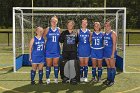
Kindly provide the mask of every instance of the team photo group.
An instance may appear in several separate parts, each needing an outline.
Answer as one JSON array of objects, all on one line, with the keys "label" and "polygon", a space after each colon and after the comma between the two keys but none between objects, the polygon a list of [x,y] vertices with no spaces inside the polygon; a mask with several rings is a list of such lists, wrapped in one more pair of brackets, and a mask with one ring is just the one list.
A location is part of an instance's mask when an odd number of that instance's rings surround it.
[{"label": "team photo group", "polygon": [[[36,84],[35,80],[36,72],[38,69],[39,80],[38,84],[43,84],[43,68],[45,63],[46,71],[45,70],[46,78],[46,84],[50,84],[52,80],[50,80],[51,67],[55,68],[54,69],[54,80],[53,82],[57,84],[58,83],[58,79],[59,73],[62,80],[62,83],[66,83],[75,84],[85,82],[83,83],[92,82],[103,82],[103,84],[107,86],[111,86],[113,85],[115,81],[114,81],[116,73],[115,61],[116,57],[116,52],[117,34],[112,29],[110,20],[107,20],[104,24],[105,32],[101,31],[102,28],[100,22],[97,21],[93,23],[93,28],[90,29],[94,31],[91,31],[87,28],[88,24],[88,20],[85,18],[81,20],[81,26],[82,27],[77,30],[75,30],[75,24],[74,20],[67,20],[66,26],[66,30],[62,31],[61,28],[57,27],[57,24],[59,19],[55,16],[53,16],[50,20],[50,27],[44,28],[40,26],[36,27],[35,30],[36,36],[35,36],[30,40],[29,49],[29,61],[30,61],[32,65],[32,69],[30,74],[31,78],[31,83],[32,85]],[[107,65],[107,78],[104,82],[102,79],[102,71],[103,73],[102,62],[104,58]],[[92,77],[89,81],[88,74],[89,76],[88,71],[88,66],[89,58],[91,58],[92,62]]]}]

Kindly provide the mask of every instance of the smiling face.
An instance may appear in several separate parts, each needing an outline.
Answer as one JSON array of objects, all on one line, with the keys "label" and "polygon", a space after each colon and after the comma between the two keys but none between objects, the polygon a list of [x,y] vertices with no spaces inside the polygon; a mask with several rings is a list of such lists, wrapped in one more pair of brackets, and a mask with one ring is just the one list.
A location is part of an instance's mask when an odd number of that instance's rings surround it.
[{"label": "smiling face", "polygon": [[50,23],[51,21],[51,26],[53,27],[57,27],[56,26],[58,22],[58,20],[56,16],[54,16],[53,18],[52,16]]},{"label": "smiling face", "polygon": [[82,28],[87,28],[88,23],[87,20],[88,19],[83,19],[82,22]]},{"label": "smiling face", "polygon": [[68,30],[72,30],[73,29],[75,24],[74,21],[70,20],[67,22],[67,26]]},{"label": "smiling face", "polygon": [[110,22],[106,22],[104,26],[106,31],[107,32],[111,31],[111,27]]},{"label": "smiling face", "polygon": [[100,31],[101,30],[101,26],[99,22],[95,22],[94,25],[94,31]]},{"label": "smiling face", "polygon": [[36,30],[36,34],[40,36],[42,36],[44,31],[45,30],[41,27],[37,27]]}]

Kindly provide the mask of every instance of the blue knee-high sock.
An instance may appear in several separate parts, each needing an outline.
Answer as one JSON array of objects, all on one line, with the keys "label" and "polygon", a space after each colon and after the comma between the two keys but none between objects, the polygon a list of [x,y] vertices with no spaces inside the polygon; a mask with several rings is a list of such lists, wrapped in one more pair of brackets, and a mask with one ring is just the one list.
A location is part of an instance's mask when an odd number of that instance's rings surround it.
[{"label": "blue knee-high sock", "polygon": [[32,69],[30,74],[31,76],[31,81],[35,81],[34,80],[36,74],[36,71],[33,70]]},{"label": "blue knee-high sock", "polygon": [[111,68],[107,68],[107,80],[111,81]]},{"label": "blue knee-high sock", "polygon": [[92,77],[95,78],[96,74],[96,68],[92,68]]},{"label": "blue knee-high sock", "polygon": [[114,82],[115,77],[116,73],[116,69],[115,68],[111,68],[111,81]]},{"label": "blue knee-high sock", "polygon": [[80,76],[82,79],[83,75],[83,66],[80,66]]},{"label": "blue knee-high sock", "polygon": [[84,66],[84,78],[87,78],[88,72],[88,66]]},{"label": "blue knee-high sock", "polygon": [[59,72],[58,66],[54,66],[54,72],[55,78],[58,78],[58,70]]},{"label": "blue knee-high sock", "polygon": [[51,69],[51,67],[46,66],[46,78],[48,79],[50,75]]},{"label": "blue knee-high sock", "polygon": [[101,78],[102,74],[102,68],[98,68],[98,78]]},{"label": "blue knee-high sock", "polygon": [[39,70],[39,74],[38,72],[39,76],[39,80],[42,81],[43,75],[43,70]]}]

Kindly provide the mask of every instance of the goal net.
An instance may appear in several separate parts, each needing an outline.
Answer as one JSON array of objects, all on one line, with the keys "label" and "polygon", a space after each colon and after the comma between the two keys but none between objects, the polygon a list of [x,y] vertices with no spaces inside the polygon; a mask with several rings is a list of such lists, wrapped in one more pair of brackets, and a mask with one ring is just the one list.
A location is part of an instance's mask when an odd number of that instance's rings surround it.
[{"label": "goal net", "polygon": [[[81,21],[84,17],[85,18],[88,20],[88,27],[86,27],[92,31],[93,31],[93,22],[99,21],[100,22],[102,27],[102,31],[104,32],[104,23],[106,20],[110,20],[112,27],[113,30],[116,31],[118,37],[117,38],[117,54],[116,65],[120,70],[125,72],[125,43],[126,23],[126,8],[60,8],[40,7],[33,7],[35,8],[29,7],[14,7],[13,10],[13,44],[14,72],[15,72],[22,67],[31,65],[28,59],[29,55],[28,48],[29,43],[31,38],[35,35],[34,30],[36,26],[41,26],[45,28],[46,27],[50,26],[50,20],[52,16],[57,16],[59,21],[58,20],[58,25],[57,25],[62,31],[66,29],[66,22],[69,20],[74,20],[75,22],[75,30],[81,28]],[[91,65],[91,61],[89,61],[89,65]],[[105,64],[105,63],[106,62],[102,63]]]}]

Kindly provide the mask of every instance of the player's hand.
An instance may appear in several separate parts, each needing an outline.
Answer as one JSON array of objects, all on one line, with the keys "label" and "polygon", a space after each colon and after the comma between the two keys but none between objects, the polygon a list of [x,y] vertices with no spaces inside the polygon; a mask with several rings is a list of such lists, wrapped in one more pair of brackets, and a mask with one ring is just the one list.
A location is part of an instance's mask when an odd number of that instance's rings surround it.
[{"label": "player's hand", "polygon": [[32,62],[31,56],[29,59],[30,62]]},{"label": "player's hand", "polygon": [[111,55],[111,59],[114,59],[114,55],[115,54]]}]

